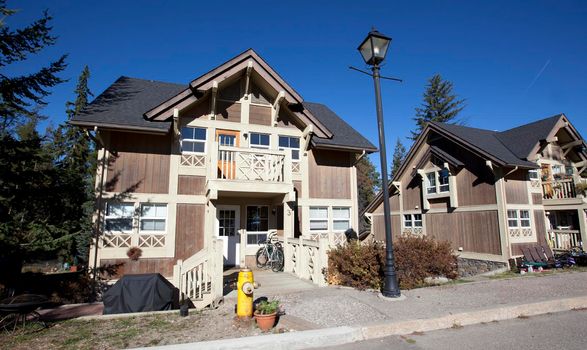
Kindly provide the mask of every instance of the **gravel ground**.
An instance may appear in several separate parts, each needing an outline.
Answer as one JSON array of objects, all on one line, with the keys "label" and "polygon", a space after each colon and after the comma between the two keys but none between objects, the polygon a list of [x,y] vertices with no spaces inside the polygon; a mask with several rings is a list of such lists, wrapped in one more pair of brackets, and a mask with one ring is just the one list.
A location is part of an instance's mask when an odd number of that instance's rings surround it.
[{"label": "gravel ground", "polygon": [[430,318],[455,313],[536,302],[548,300],[574,297],[587,295],[587,272],[567,272],[506,279],[489,280],[460,284],[453,284],[436,287],[421,288],[402,292],[406,299],[398,301],[390,301],[382,299],[375,293],[344,288],[328,287],[297,293],[278,295],[277,298],[281,300],[287,314],[302,318],[309,322],[325,327],[348,325],[361,325],[380,322]]},{"label": "gravel ground", "polygon": [[[207,310],[200,312],[191,312],[189,317],[181,317],[176,313],[171,313],[158,315],[126,318],[82,321],[74,320],[52,323],[47,329],[41,329],[37,326],[32,326],[14,333],[0,333],[0,349],[110,349],[115,349],[183,343],[259,335],[263,334],[252,320],[244,321],[234,320],[234,304],[228,302],[215,310]],[[271,332],[276,333],[291,331],[279,323]]]}]

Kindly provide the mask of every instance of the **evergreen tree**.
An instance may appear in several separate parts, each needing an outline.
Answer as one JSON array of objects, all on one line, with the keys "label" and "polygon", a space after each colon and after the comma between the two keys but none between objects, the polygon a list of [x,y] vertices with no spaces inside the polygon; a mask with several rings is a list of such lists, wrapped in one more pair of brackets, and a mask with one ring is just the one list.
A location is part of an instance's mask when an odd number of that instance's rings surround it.
[{"label": "evergreen tree", "polygon": [[71,223],[69,232],[73,235],[74,241],[69,248],[69,255],[87,261],[92,231],[92,217],[94,210],[95,199],[94,194],[94,185],[96,165],[96,154],[88,137],[82,129],[68,123],[72,117],[78,114],[88,103],[89,96],[93,96],[88,87],[88,82],[90,75],[89,67],[85,66],[79,77],[75,92],[75,101],[66,103],[67,122],[59,126],[53,134],[53,153],[54,161],[60,175],[60,182],[65,188],[63,210],[67,212],[67,221]]},{"label": "evergreen tree", "polygon": [[390,171],[390,179],[394,179],[393,178],[399,169],[405,158],[406,154],[406,150],[400,139],[398,137],[395,147],[392,161],[392,165]]},{"label": "evergreen tree", "polygon": [[[380,184],[381,178],[375,167],[368,157],[364,156],[356,165],[357,171],[358,201],[359,215],[361,215],[365,209],[374,198],[376,193],[380,188]],[[359,231],[368,227],[363,217],[359,217]]]},{"label": "evergreen tree", "polygon": [[418,138],[426,123],[431,121],[438,122],[454,122],[459,113],[465,108],[464,99],[458,99],[453,92],[453,83],[442,78],[439,74],[436,74],[429,79],[427,87],[423,97],[423,103],[420,107],[416,108],[416,115],[413,119],[416,123],[416,128],[412,133],[412,139],[414,140]]},{"label": "evergreen tree", "polygon": [[[0,74],[0,135],[16,131],[19,125],[27,124],[29,118],[38,117],[32,108],[44,105],[43,98],[50,94],[49,89],[64,81],[56,75],[66,68],[65,60],[66,56],[64,55],[59,58],[37,72],[25,75],[10,77],[6,74]],[[15,14],[15,10],[6,8],[6,0],[0,0],[0,14],[4,17],[0,22],[0,65],[5,73],[8,65],[21,62],[27,59],[29,55],[37,53],[46,47],[55,44],[56,37],[50,35],[51,30],[50,23],[52,17],[45,11],[42,17],[24,28],[15,30],[10,29],[6,23],[6,19]]]}]

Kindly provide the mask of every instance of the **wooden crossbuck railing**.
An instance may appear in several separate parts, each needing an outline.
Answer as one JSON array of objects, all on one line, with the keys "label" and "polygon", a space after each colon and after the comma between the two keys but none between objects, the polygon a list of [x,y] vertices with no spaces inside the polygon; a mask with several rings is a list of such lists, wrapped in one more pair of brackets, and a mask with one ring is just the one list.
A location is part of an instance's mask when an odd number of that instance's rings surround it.
[{"label": "wooden crossbuck railing", "polygon": [[289,272],[302,279],[309,280],[319,286],[324,286],[327,284],[324,273],[328,263],[328,257],[327,252],[329,248],[328,240],[323,238],[316,240],[300,238],[290,238],[287,237],[279,239],[283,246],[285,262],[284,271]]},{"label": "wooden crossbuck railing", "polygon": [[291,154],[289,152],[259,149],[253,149],[224,146],[219,146],[216,159],[218,171],[217,176],[220,179],[257,181],[268,182],[281,182],[290,183],[292,170]]},{"label": "wooden crossbuck railing", "polygon": [[223,297],[223,241],[214,239],[209,247],[204,249],[184,261],[178,260],[173,270],[173,282],[183,296],[190,299],[195,306],[199,309],[215,303]]},{"label": "wooden crossbuck railing", "polygon": [[556,250],[568,250],[576,246],[582,246],[581,235],[579,230],[549,230],[548,232],[549,240],[553,249]]},{"label": "wooden crossbuck railing", "polygon": [[577,197],[576,193],[575,184],[573,179],[564,179],[566,180],[542,181],[543,197],[545,199],[562,199],[575,198]]}]

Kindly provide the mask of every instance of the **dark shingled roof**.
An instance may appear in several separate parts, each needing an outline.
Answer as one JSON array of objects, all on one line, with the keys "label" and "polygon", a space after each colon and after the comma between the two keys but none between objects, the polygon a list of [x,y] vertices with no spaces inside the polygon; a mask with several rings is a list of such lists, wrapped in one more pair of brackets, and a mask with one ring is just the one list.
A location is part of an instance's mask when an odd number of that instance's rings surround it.
[{"label": "dark shingled roof", "polygon": [[518,158],[525,159],[528,157],[538,142],[546,139],[558,121],[562,117],[562,113],[554,116],[540,120],[511,129],[497,133],[496,136],[500,141],[506,145],[511,152],[515,154]]},{"label": "dark shingled roof", "polygon": [[[72,124],[86,126],[100,125],[104,126],[142,129],[165,132],[170,129],[170,122],[159,122],[149,121],[144,118],[144,113],[186,89],[187,85],[160,82],[156,81],[125,77],[123,76],[118,79],[83,110],[71,120]],[[304,102],[304,107],[311,111],[313,115],[335,135],[330,139],[313,137],[313,142],[317,145],[334,146],[376,151],[376,147],[326,106],[321,104]]]},{"label": "dark shingled roof", "polygon": [[330,139],[313,136],[311,141],[318,146],[336,146],[353,148],[358,149],[363,149],[369,151],[376,151],[377,149],[374,145],[353,128],[329,108],[323,104],[310,102],[303,102],[303,106],[307,109],[324,125],[332,132],[333,137]]},{"label": "dark shingled roof", "polygon": [[152,122],[144,119],[143,114],[147,111],[179,93],[188,87],[185,85],[146,80],[121,76],[117,80],[76,116],[72,120],[72,124],[81,125],[91,125],[94,123],[100,125],[107,125],[123,127],[134,127],[164,131],[168,130],[170,126],[170,122]]},{"label": "dark shingled roof", "polygon": [[534,168],[538,167],[533,163],[526,160],[536,144],[545,139],[552,130],[562,115],[559,115],[540,120],[501,132],[474,128],[451,124],[432,122],[433,125],[461,139],[494,157],[508,165]]}]

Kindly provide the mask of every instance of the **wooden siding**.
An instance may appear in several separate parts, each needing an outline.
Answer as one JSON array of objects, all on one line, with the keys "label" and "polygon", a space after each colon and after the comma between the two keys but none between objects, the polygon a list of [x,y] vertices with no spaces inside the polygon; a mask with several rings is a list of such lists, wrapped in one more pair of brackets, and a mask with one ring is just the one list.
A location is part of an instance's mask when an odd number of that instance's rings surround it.
[{"label": "wooden siding", "polygon": [[[381,241],[385,241],[385,236],[384,215],[378,215],[373,217],[371,228],[371,231],[375,240]],[[392,236],[395,241],[401,233],[401,223],[399,215],[391,215],[391,220]]]},{"label": "wooden siding", "polygon": [[201,100],[199,100],[185,109],[180,112],[180,117],[188,122],[192,119],[199,118],[203,116],[207,116],[211,114],[210,97],[206,97]]},{"label": "wooden siding", "polygon": [[110,156],[107,177],[105,186],[106,191],[113,192],[160,193],[168,193],[171,140],[169,135],[162,136],[147,134],[115,132],[111,132],[109,146]]},{"label": "wooden siding", "polygon": [[546,230],[545,215],[543,210],[534,210],[533,221],[534,219],[536,231],[535,232],[537,240],[536,242],[524,243],[520,243],[512,244],[512,256],[519,256],[523,255],[522,249],[528,247],[532,247],[538,245],[547,245],[546,234]]},{"label": "wooden siding", "polygon": [[241,105],[240,103],[224,101],[217,101],[216,112],[216,119],[219,120],[234,122],[240,122],[241,118]]},{"label": "wooden siding", "polygon": [[205,232],[204,228],[205,212],[205,205],[199,204],[177,204],[176,226],[175,249],[175,255],[177,259],[184,259],[188,258],[196,253],[204,247],[204,236]]},{"label": "wooden siding", "polygon": [[100,266],[116,265],[121,264],[115,275],[109,278],[119,278],[124,275],[131,274],[158,273],[168,278],[172,278],[173,274],[173,267],[176,260],[173,258],[141,258],[135,262],[125,257],[125,259],[100,259]]},{"label": "wooden siding", "polygon": [[542,193],[532,193],[532,203],[536,205],[538,204],[542,204],[543,202],[543,198]]},{"label": "wooden siding", "polygon": [[249,114],[249,123],[254,124],[270,126],[271,124],[271,117],[272,109],[270,106],[266,106],[250,105]]},{"label": "wooden siding", "polygon": [[303,130],[304,126],[300,123],[296,121],[294,117],[290,115],[290,111],[289,113],[285,108],[280,108],[279,113],[277,119],[278,126],[280,127],[297,128]]},{"label": "wooden siding", "polygon": [[421,178],[418,174],[413,177],[409,177],[404,181],[402,181],[402,189],[403,207],[404,211],[409,210],[413,210],[417,208],[415,207],[422,208],[421,191]]},{"label": "wooden siding", "polygon": [[513,174],[507,177],[505,182],[506,200],[508,204],[528,204],[528,196],[527,183],[526,179],[527,177],[526,172],[518,171]]},{"label": "wooden siding", "polygon": [[316,198],[339,199],[351,199],[351,186],[350,167],[352,166],[351,159],[351,154],[347,152],[318,150],[312,150],[309,154],[309,198]]},{"label": "wooden siding", "polygon": [[297,193],[297,198],[303,198],[302,187],[302,182],[300,181],[293,181],[293,184],[295,189]]},{"label": "wooden siding", "polygon": [[[399,205],[400,201],[400,197],[398,194],[394,194],[396,195],[391,196],[389,202],[391,211],[394,212],[399,211],[400,207]],[[383,204],[381,204],[372,212],[377,213],[382,213],[384,212],[383,208]]]},{"label": "wooden siding", "polygon": [[179,175],[178,180],[178,194],[187,195],[204,195],[205,191],[206,177],[202,176]]},{"label": "wooden siding", "polygon": [[426,226],[426,234],[434,237],[438,240],[451,242],[451,246],[455,249],[462,247],[463,251],[501,255],[499,228],[497,211],[480,211],[476,212],[465,212],[443,213],[425,214]]}]

